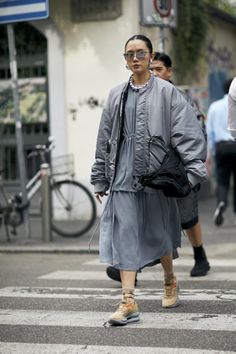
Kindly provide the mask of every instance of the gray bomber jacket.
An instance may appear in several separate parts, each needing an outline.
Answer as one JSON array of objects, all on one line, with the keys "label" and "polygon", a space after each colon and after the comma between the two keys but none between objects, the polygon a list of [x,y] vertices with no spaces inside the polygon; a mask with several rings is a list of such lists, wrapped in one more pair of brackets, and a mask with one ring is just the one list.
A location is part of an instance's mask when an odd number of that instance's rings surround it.
[{"label": "gray bomber jacket", "polygon": [[[161,136],[167,145],[176,148],[186,168],[189,180],[192,186],[203,181],[206,177],[206,169],[204,163],[207,154],[206,141],[200,125],[192,108],[174,86],[170,83],[159,78],[152,77],[149,85],[146,90],[140,91],[136,111],[136,132],[135,155],[133,170],[134,176],[142,176],[147,174],[149,170],[149,166],[150,156],[153,152],[151,142],[153,137]],[[109,189],[114,179],[120,139],[121,133],[123,105],[125,92],[127,92],[127,83],[124,83],[111,90],[102,115],[98,133],[95,157],[95,162],[92,167],[91,178],[91,182],[94,186],[95,192],[103,192]]]}]

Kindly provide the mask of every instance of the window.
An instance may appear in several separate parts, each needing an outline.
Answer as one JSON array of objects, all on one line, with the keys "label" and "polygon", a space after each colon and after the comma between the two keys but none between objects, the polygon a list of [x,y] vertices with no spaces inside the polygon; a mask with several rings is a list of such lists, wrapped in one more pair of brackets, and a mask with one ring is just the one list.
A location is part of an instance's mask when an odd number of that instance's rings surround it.
[{"label": "window", "polygon": [[[46,60],[47,46],[47,42],[43,35],[31,26],[27,24],[23,23],[18,24],[14,25],[15,40],[16,44],[17,55],[18,77],[19,79],[22,78],[39,77],[46,76],[47,61]],[[7,32],[7,25],[0,25],[0,79],[10,79],[9,58],[9,54]]]}]

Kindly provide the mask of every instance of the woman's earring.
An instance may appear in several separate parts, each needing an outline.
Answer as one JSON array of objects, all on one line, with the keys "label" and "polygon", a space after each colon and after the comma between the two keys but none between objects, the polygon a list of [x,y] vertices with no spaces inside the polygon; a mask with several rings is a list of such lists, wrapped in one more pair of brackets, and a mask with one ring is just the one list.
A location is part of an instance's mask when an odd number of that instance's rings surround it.
[{"label": "woman's earring", "polygon": [[127,70],[130,70],[129,66],[126,64],[126,66],[125,66]]}]

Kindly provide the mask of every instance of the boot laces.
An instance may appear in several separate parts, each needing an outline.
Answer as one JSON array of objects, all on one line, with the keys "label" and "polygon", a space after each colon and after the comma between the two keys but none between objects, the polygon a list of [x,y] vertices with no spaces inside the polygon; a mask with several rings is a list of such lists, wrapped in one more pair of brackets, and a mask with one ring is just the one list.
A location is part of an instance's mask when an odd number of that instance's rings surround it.
[{"label": "boot laces", "polygon": [[176,282],[174,277],[171,281],[165,282],[164,287],[164,291],[165,297],[171,297],[172,295],[172,293],[175,287],[176,287]]},{"label": "boot laces", "polygon": [[117,312],[121,313],[122,315],[127,309],[127,305],[129,304],[133,304],[134,302],[134,295],[130,293],[126,294],[123,294],[123,298],[121,302],[120,302],[116,304],[120,306],[118,307]]},{"label": "boot laces", "polygon": [[127,302],[123,300],[120,302],[120,303],[118,308],[116,312],[120,314],[124,314],[124,313],[127,309],[126,304],[127,306]]},{"label": "boot laces", "polygon": [[165,295],[166,297],[170,297],[172,294],[173,284],[169,284],[171,285],[165,285]]}]

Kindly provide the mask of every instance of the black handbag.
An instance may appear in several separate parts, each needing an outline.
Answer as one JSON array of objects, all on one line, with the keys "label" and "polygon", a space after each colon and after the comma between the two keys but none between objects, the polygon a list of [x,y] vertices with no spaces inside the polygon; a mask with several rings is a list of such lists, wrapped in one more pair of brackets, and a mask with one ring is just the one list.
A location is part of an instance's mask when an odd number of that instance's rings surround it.
[{"label": "black handbag", "polygon": [[[161,137],[155,137],[155,144],[151,144],[156,148],[150,150],[150,163],[152,171],[148,174],[139,178],[138,183],[140,185],[145,186],[159,190],[162,190],[167,197],[181,198],[185,197],[190,193],[191,189],[190,185],[185,168],[181,160],[177,151],[172,147],[167,147]],[[155,164],[158,166],[156,170],[154,170]]]}]

